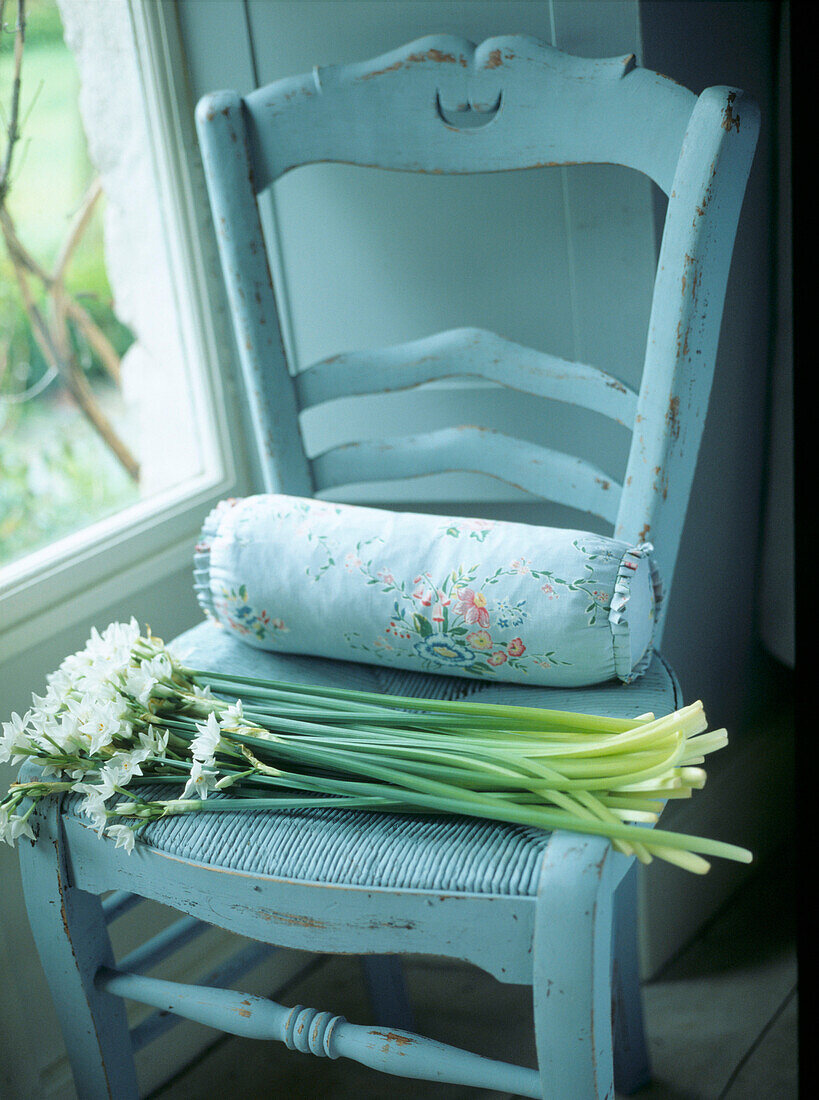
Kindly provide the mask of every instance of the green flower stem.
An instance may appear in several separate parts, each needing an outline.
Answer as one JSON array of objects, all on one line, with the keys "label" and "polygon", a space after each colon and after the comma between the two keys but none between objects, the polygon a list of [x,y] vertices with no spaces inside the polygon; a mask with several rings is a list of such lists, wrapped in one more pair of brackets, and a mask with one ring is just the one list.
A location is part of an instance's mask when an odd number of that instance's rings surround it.
[{"label": "green flower stem", "polygon": [[[503,813],[508,813],[508,803],[498,816],[499,800],[489,794],[485,795],[475,792],[468,794],[461,788],[412,775],[398,770],[376,765],[364,764],[358,760],[355,771],[399,785],[402,789],[402,797],[408,801],[416,801],[415,792],[434,800],[422,804],[436,805],[451,812],[462,812],[475,813],[474,805],[482,805],[487,812],[483,815],[498,820],[522,820],[535,825],[537,820],[504,817]],[[557,798],[573,824],[565,827],[575,828],[582,823],[586,831],[603,833],[615,841],[630,841],[635,853],[645,857],[647,853],[643,844],[645,833],[641,835],[612,833],[611,829],[620,829],[622,824],[604,811],[602,815],[594,809],[582,806],[578,808],[574,800],[558,794]],[[263,770],[265,766],[247,749],[248,758]],[[557,827],[550,824],[540,827]],[[535,812],[543,813],[539,807]],[[473,807],[467,811],[466,805]]]},{"label": "green flower stem", "polygon": [[489,715],[513,721],[522,728],[573,729],[616,733],[646,724],[648,720],[634,719],[619,719],[536,708],[464,701],[425,699],[356,691],[348,689],[313,687],[309,685],[293,685],[283,681],[264,681],[254,678],[242,678],[216,672],[188,669],[188,674],[201,686],[223,684],[223,691],[226,686],[273,688],[292,696],[318,696],[325,702],[330,699],[366,702],[383,707],[387,701],[392,705],[410,710],[471,715]]},{"label": "green flower stem", "polygon": [[248,705],[246,696],[242,696],[244,716],[265,722],[269,720],[275,721],[281,716],[311,721],[322,721],[343,727],[353,725],[357,728],[362,721],[380,726],[388,727],[450,729],[461,731],[464,727],[491,732],[498,730],[498,719],[490,717],[430,714],[375,707],[362,709],[352,707],[336,710],[316,706],[277,704],[276,710],[258,705]]},{"label": "green flower stem", "polygon": [[[273,741],[252,736],[233,733],[233,737],[241,744],[252,745],[257,753],[268,759],[276,759],[277,755],[283,753],[289,757],[326,765],[332,760],[350,763],[353,771],[362,770],[354,765],[359,753],[342,753],[325,745],[319,750],[311,748],[300,739],[292,742],[283,737]],[[562,761],[560,768],[549,769],[550,784],[559,789],[607,789],[621,785],[612,778],[612,769],[608,771],[594,761],[588,763],[597,773],[589,774],[588,768],[582,769],[583,762],[572,761],[572,769],[576,774],[566,776],[567,767]],[[675,765],[684,748],[682,740],[674,754],[639,754],[639,759],[619,761],[615,772],[620,771],[619,779],[622,784],[637,782],[662,775]],[[633,768],[630,773],[625,768]]]},{"label": "green flower stem", "polygon": [[[173,799],[141,804],[131,802],[118,804],[113,811],[117,816],[132,817],[158,817],[193,812],[226,812],[259,809],[275,810],[330,807],[343,809],[368,808],[381,808],[390,804],[383,798],[368,796],[362,797],[331,796],[322,798],[299,797],[278,797],[274,798],[252,797],[208,799]],[[162,812],[153,812],[155,807]],[[142,811],[147,808],[148,814]]]},{"label": "green flower stem", "polygon": [[[609,838],[646,844],[652,851],[656,848],[694,852],[749,863],[752,857],[748,850],[725,842],[655,829],[648,831],[643,827],[619,823],[591,822],[573,819],[563,812],[536,807],[516,806],[497,799],[477,802],[460,799],[455,800],[438,795],[377,784],[354,784],[337,780],[324,781],[334,795],[348,787],[360,788],[353,793],[360,794],[362,787],[374,794],[378,791],[390,802],[397,798],[425,809],[437,809],[448,813],[465,814],[498,821],[505,821],[551,830],[562,828],[581,833],[603,835]],[[260,799],[258,808],[274,808],[281,803],[276,799]],[[205,806],[222,806],[233,800],[211,799],[205,801]],[[305,780],[308,788],[319,789],[321,781],[312,776]],[[250,800],[241,799],[238,808],[250,808]]]},{"label": "green flower stem", "polygon": [[41,798],[60,791],[70,790],[75,785],[73,781],[32,780],[23,782],[15,782],[10,785],[9,791],[15,796],[33,798]]},{"label": "green flower stem", "polygon": [[[653,855],[666,861],[696,874],[706,874],[710,869],[710,863],[692,851],[680,850],[661,845],[653,845],[651,849]],[[749,858],[743,862],[750,862]],[[719,853],[710,853],[714,855]]]}]

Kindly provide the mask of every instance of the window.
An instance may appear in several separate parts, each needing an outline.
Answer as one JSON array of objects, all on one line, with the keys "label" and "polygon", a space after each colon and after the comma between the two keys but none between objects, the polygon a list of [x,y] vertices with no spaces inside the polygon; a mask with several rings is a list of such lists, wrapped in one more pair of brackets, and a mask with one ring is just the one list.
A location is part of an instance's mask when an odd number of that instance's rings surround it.
[{"label": "window", "polygon": [[0,227],[5,247],[0,258],[0,412],[0,565],[5,565],[140,499],[141,477],[133,440],[132,404],[124,400],[122,378],[137,351],[133,332],[117,318],[105,265],[102,220],[105,198],[100,178],[89,158],[79,111],[79,80],[74,58],[65,43],[56,0],[33,0],[18,9],[12,44],[24,33],[24,49],[0,52],[0,87],[4,92],[7,126],[4,143]]},{"label": "window", "polygon": [[[4,117],[1,165],[14,110],[20,137],[13,143],[9,181],[0,208],[4,231],[0,302],[0,633],[22,629],[25,645],[35,642],[37,614],[83,592],[90,599],[99,583],[160,554],[159,570],[177,568],[191,558],[192,544],[209,505],[236,488],[235,439],[219,373],[233,360],[229,327],[213,319],[208,295],[216,271],[203,184],[199,176],[192,115],[172,9],[146,0],[116,0],[105,5],[104,19],[89,19],[85,0],[1,0],[3,23],[0,87]],[[14,49],[20,13],[27,24],[20,67]],[[20,96],[14,105],[15,76],[20,71]]]}]

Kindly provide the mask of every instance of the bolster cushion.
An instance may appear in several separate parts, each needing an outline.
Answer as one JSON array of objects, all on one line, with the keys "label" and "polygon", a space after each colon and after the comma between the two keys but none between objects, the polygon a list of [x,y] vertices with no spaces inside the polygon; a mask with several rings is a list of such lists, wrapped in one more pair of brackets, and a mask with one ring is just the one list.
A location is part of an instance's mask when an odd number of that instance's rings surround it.
[{"label": "bolster cushion", "polygon": [[547,686],[583,686],[616,679],[629,682],[641,674],[649,664],[660,599],[660,585],[649,542],[636,545],[586,532],[516,523],[399,512],[272,494],[222,501],[207,518],[195,553],[194,579],[197,596],[206,613],[251,644],[265,649],[386,665],[404,669]]}]

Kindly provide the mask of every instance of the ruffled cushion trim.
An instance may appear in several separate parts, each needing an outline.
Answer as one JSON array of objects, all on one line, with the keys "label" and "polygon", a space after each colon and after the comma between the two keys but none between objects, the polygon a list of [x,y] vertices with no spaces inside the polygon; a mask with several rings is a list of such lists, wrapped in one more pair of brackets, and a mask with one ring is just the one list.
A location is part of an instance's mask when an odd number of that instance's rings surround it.
[{"label": "ruffled cushion trim", "polygon": [[207,617],[218,620],[211,588],[211,547],[219,531],[220,522],[226,511],[236,503],[236,498],[220,501],[211,511],[205,519],[194,553],[194,592]]},{"label": "ruffled cushion trim", "polygon": [[[662,586],[656,564],[651,555],[654,549],[653,544],[645,542],[626,550],[622,558],[610,605],[609,620],[614,651],[615,673],[624,683],[630,683],[644,673],[652,659],[654,639],[658,625],[663,597]],[[639,561],[647,556],[654,599],[653,614],[650,637],[644,651],[633,665],[632,636],[628,620],[628,604],[631,594],[631,587]]]}]

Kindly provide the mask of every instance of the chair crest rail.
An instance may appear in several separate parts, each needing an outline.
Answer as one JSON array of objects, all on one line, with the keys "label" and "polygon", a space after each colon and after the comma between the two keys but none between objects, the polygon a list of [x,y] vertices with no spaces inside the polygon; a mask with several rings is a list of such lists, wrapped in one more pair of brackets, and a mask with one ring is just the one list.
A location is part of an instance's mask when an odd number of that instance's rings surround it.
[{"label": "chair crest rail", "polygon": [[[258,192],[296,166],[324,160],[406,171],[460,173],[495,171],[579,163],[617,163],[642,171],[669,192],[681,143],[696,97],[673,80],[636,66],[633,55],[600,59],[572,57],[528,35],[496,36],[478,44],[449,34],[424,37],[394,51],[363,62],[319,68],[301,76],[283,79],[252,93],[245,99],[254,154],[254,184]],[[447,120],[447,114],[470,111],[488,113],[491,121],[476,128],[462,128]],[[203,102],[203,113],[221,109],[217,98]],[[355,123],[366,116],[366,127]]]}]

